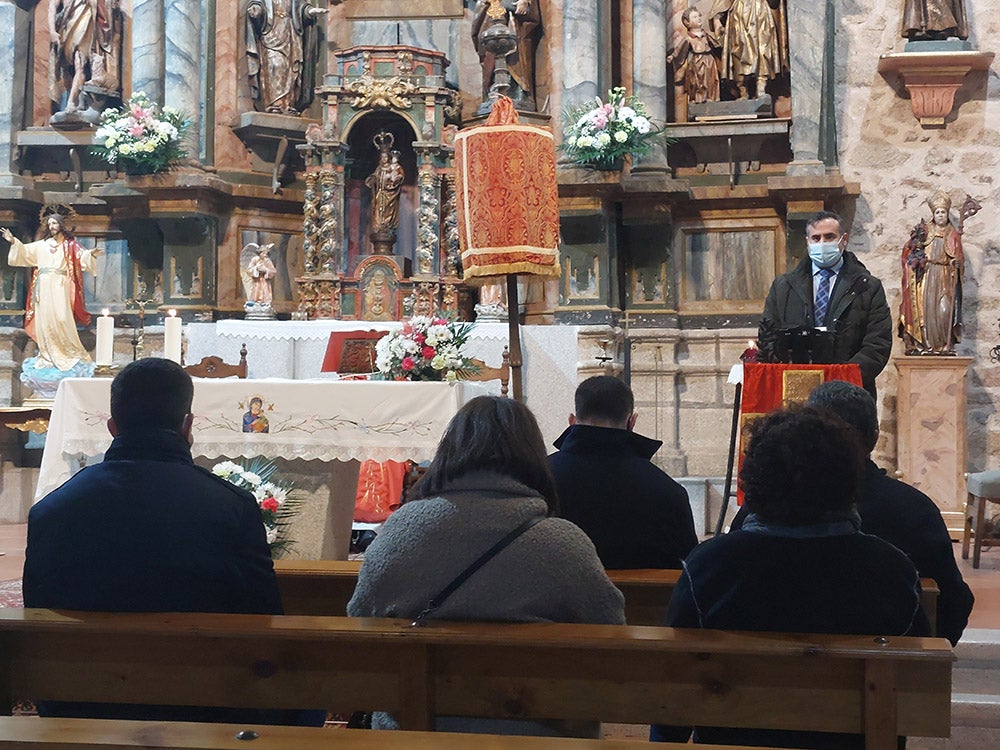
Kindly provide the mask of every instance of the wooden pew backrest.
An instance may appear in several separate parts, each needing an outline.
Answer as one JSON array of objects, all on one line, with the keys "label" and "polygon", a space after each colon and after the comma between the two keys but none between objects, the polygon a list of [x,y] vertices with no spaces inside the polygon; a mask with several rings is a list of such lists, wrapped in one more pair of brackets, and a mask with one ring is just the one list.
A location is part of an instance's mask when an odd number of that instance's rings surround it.
[{"label": "wooden pew backrest", "polygon": [[795,729],[867,734],[869,750],[893,750],[896,735],[949,736],[952,650],[944,639],[749,633],[645,627],[541,623],[519,624],[434,622],[415,628],[406,620],[210,614],[116,614],[0,609],[0,695],[4,700],[31,699],[271,708],[321,707],[342,710],[384,710],[395,714],[405,729],[430,729],[435,714],[523,719],[542,718]]}]

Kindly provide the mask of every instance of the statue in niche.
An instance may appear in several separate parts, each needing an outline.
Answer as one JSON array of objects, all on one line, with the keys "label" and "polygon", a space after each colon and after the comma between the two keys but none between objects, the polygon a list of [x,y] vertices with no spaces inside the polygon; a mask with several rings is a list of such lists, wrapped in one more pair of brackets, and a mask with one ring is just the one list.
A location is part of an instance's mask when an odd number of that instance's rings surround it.
[{"label": "statue in niche", "polygon": [[901,35],[910,40],[941,40],[950,37],[957,37],[962,40],[969,38],[968,25],[963,0],[905,0],[904,5]]},{"label": "statue in niche", "polygon": [[[54,126],[80,120],[96,125],[108,98],[119,98],[121,94],[122,66],[123,17],[118,0],[51,0],[48,10],[48,19],[50,34],[50,100],[61,103],[63,94],[67,96],[65,104],[50,121]],[[88,101],[88,94],[93,98],[93,102]]]},{"label": "statue in niche", "polygon": [[255,243],[248,243],[241,253],[241,257],[246,258],[245,269],[247,280],[246,288],[247,302],[255,305],[270,306],[273,300],[272,282],[277,272],[269,255],[275,243],[267,243],[259,245]]},{"label": "statue in niche", "polygon": [[[249,0],[246,11],[246,47],[250,93],[258,108],[266,112],[298,116],[311,104],[314,94],[315,74],[319,51],[317,19],[329,10],[314,6],[303,0]],[[330,0],[333,5],[339,4],[342,0]]]},{"label": "statue in niche", "polygon": [[[713,29],[722,37],[723,46],[721,78],[733,81],[739,92],[739,99],[760,98],[767,80],[778,77],[787,67],[788,52],[787,45],[787,29],[784,10],[784,0],[716,0],[709,13]],[[725,23],[720,23],[721,15],[725,15]]]},{"label": "statue in niche", "polygon": [[[506,22],[516,36],[517,48],[507,56],[507,65],[511,78],[511,86],[507,94],[514,102],[517,110],[536,111],[535,70],[535,54],[542,31],[540,0],[506,0],[501,3],[494,0],[502,9],[506,16]],[[480,45],[480,33],[489,23],[489,10],[492,3],[485,0],[477,0],[472,23],[472,39],[481,63],[483,75],[483,101],[488,100],[493,82],[495,67],[494,55]]]},{"label": "statue in niche", "polygon": [[401,164],[399,151],[392,149],[394,138],[392,134],[386,131],[381,131],[373,137],[373,144],[379,151],[379,162],[373,173],[366,178],[365,183],[372,193],[369,232],[376,254],[390,254],[395,242],[399,216],[399,201],[405,174]]},{"label": "statue in niche", "polygon": [[[689,7],[682,13],[681,20],[686,30],[686,34],[676,50],[667,55],[667,62],[673,65],[677,82],[682,83],[689,102],[698,103],[709,101],[720,101],[720,85],[719,66],[715,51],[723,45],[717,33],[704,29],[702,13],[696,7]],[[717,15],[714,19],[714,24],[719,27]]]},{"label": "statue in niche", "polygon": [[944,191],[937,191],[927,200],[932,212],[932,223],[928,225],[923,219],[913,229],[902,253],[902,296],[898,334],[903,339],[907,354],[954,354],[955,344],[960,340],[962,328],[961,313],[964,256],[962,242],[965,220],[980,211],[981,205],[968,195],[961,208],[957,225],[951,221],[951,199]]}]

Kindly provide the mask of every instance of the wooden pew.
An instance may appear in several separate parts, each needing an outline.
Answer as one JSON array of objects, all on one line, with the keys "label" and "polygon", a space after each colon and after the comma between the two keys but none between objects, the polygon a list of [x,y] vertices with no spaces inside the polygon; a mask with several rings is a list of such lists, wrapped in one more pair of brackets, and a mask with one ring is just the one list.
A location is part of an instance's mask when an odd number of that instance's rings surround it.
[{"label": "wooden pew", "polygon": [[[592,740],[564,738],[480,735],[473,740],[466,734],[401,731],[391,732],[303,727],[215,724],[23,717],[0,717],[0,750],[129,750],[138,747],[154,750],[280,750],[388,750],[468,750],[471,743],[482,750],[638,750],[643,744],[630,740]],[[665,743],[656,745],[658,750],[742,750],[733,746]],[[236,739],[236,734],[250,730],[257,735],[252,741]]]},{"label": "wooden pew", "polygon": [[865,734],[867,750],[895,750],[897,735],[948,737],[950,728],[952,650],[944,639],[746,633],[649,627],[538,623],[523,624],[434,622],[419,628],[401,619],[199,614],[123,614],[0,609],[0,699],[9,707],[15,699],[86,701],[269,708],[319,708],[390,711],[406,729],[428,730],[435,715],[475,716],[517,719],[551,718],[613,722],[776,728]]},{"label": "wooden pew", "polygon": [[[355,588],[360,565],[358,561],[307,560],[278,560],[274,563],[286,615],[319,615],[342,616]],[[631,625],[663,625],[668,602],[680,574],[680,570],[660,569],[634,569],[630,570],[607,570],[608,576],[625,596],[626,620]],[[921,582],[921,601],[932,627],[932,632],[937,633],[937,602],[939,591],[934,579],[924,578]]]}]

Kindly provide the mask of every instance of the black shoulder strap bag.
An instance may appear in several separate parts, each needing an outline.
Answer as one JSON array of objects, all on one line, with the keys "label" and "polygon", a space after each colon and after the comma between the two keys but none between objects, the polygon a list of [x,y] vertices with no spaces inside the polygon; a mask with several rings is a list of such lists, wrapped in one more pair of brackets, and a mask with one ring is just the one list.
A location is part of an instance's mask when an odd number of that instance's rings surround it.
[{"label": "black shoulder strap bag", "polygon": [[422,626],[430,615],[443,604],[445,600],[478,570],[501,551],[530,528],[544,519],[536,516],[527,519],[493,545],[490,549],[485,552],[457,576],[435,596],[431,598],[427,607],[421,611],[413,622],[411,626]]}]

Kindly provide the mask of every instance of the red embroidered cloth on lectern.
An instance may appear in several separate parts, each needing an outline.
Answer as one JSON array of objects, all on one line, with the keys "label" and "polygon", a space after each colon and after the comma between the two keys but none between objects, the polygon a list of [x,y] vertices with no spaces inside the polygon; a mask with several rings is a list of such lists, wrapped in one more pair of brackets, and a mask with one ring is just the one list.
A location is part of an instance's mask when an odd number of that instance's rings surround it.
[{"label": "red embroidered cloth on lectern", "polygon": [[[740,444],[739,463],[741,467],[745,444],[744,437],[747,426],[754,420],[775,409],[794,403],[804,403],[813,389],[821,383],[839,379],[862,387],[860,368],[855,364],[772,364],[748,362],[744,364],[739,430]],[[737,484],[737,498],[740,505],[743,501],[742,491]]]},{"label": "red embroidered cloth on lectern", "polygon": [[559,236],[558,187],[556,179],[554,137],[549,129],[519,123],[513,104],[507,97],[498,97],[485,124],[460,131],[455,138],[455,158],[457,211],[464,280],[471,283],[509,274],[528,274],[556,277],[560,274],[557,251]]}]

